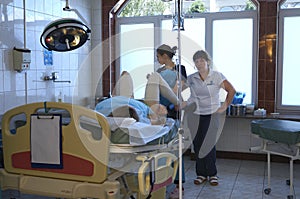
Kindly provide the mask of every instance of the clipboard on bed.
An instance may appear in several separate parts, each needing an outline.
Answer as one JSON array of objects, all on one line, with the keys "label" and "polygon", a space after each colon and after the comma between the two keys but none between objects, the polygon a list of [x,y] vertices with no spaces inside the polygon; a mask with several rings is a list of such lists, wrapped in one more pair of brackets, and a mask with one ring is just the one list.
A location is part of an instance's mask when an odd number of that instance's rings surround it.
[{"label": "clipboard on bed", "polygon": [[62,118],[60,114],[32,114],[30,120],[30,137],[31,159],[31,168],[48,168],[59,169],[63,168],[62,153]]}]

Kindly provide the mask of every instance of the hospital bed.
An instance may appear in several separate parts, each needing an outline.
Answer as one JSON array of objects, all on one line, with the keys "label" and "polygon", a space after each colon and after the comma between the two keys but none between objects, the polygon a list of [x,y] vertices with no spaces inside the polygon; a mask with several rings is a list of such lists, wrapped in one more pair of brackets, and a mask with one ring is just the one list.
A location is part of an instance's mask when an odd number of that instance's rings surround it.
[{"label": "hospital bed", "polygon": [[287,197],[288,199],[292,199],[294,194],[293,187],[294,183],[293,182],[293,164],[294,160],[300,159],[299,151],[300,147],[300,122],[286,120],[272,119],[263,119],[259,120],[253,120],[251,123],[251,131],[254,136],[259,137],[262,141],[261,146],[251,147],[250,151],[261,151],[267,153],[268,171],[268,188],[264,189],[265,194],[270,194],[271,190],[270,182],[271,172],[271,168],[270,164],[271,160],[271,154],[287,157],[290,159],[290,174],[289,178],[286,182],[290,187],[290,191]]},{"label": "hospital bed", "polygon": [[[155,148],[161,145],[161,142],[151,150],[141,150],[131,154],[130,161],[123,161],[120,170],[116,167],[110,167],[111,161],[110,156],[115,153],[111,151],[111,128],[107,118],[98,112],[76,105],[57,102],[40,102],[20,106],[7,111],[2,118],[2,130],[4,165],[0,170],[0,190],[14,189],[22,193],[63,198],[101,198],[114,199],[131,197],[135,194],[139,198],[146,198],[151,194],[160,198],[165,197],[166,186],[171,183],[175,177],[178,164],[177,158],[174,154]],[[134,172],[130,173],[131,169],[135,168]],[[95,133],[95,125],[97,130]]]}]

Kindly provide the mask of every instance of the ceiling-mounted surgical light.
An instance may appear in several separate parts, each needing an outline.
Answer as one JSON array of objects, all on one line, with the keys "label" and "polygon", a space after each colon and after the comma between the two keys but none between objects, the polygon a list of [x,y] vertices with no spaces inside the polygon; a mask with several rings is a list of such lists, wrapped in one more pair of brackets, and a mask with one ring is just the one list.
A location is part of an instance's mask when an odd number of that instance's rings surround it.
[{"label": "ceiling-mounted surgical light", "polygon": [[60,19],[52,22],[48,25],[47,25],[40,38],[40,43],[41,41],[42,46],[48,50],[58,51],[62,52],[66,51],[70,51],[78,48],[82,46],[89,38],[90,29],[84,24],[81,22],[75,19],[63,18],[65,19]]},{"label": "ceiling-mounted surgical light", "polygon": [[40,38],[40,42],[42,46],[48,50],[59,51],[61,52],[74,50],[82,46],[89,38],[90,29],[88,28],[87,23],[84,19],[76,9],[71,9],[69,6],[69,2],[70,1],[66,0],[66,6],[62,9],[65,11],[74,11],[85,24],[80,21],[76,19],[66,18],[56,20],[47,25],[44,30]]}]

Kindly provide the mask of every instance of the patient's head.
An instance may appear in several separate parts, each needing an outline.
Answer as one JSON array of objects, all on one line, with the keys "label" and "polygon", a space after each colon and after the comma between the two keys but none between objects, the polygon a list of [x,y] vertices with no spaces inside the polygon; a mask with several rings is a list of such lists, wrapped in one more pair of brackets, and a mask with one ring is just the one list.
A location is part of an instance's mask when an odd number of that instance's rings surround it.
[{"label": "patient's head", "polygon": [[129,117],[135,119],[137,121],[141,120],[140,119],[135,109],[132,107],[128,105],[123,105],[125,106],[121,106],[113,110],[108,116],[111,117]]},{"label": "patient's head", "polygon": [[160,104],[155,104],[150,107],[153,113],[149,115],[150,121],[151,119],[151,124],[158,125],[162,125],[166,123],[167,113],[168,113],[166,107]]}]

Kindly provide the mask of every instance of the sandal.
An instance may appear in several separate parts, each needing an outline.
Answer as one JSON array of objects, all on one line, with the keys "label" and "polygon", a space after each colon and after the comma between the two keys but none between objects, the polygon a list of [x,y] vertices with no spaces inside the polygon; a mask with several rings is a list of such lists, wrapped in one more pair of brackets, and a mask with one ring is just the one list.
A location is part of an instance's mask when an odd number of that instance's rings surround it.
[{"label": "sandal", "polygon": [[198,177],[194,180],[194,184],[197,185],[199,185],[203,183],[207,180],[207,178],[203,176],[196,176]]},{"label": "sandal", "polygon": [[218,177],[216,176],[211,176],[210,178],[209,176],[209,181],[210,185],[215,186],[219,185],[218,184]]}]

